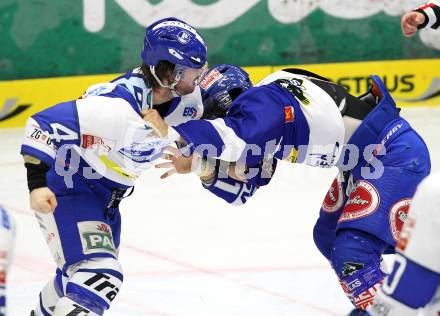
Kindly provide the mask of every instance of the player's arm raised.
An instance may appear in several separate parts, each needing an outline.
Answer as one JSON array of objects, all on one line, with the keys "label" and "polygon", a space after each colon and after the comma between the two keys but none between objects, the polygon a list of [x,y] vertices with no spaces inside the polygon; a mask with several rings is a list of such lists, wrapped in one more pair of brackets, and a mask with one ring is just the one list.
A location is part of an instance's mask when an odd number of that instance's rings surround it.
[{"label": "player's arm raised", "polygon": [[401,25],[403,34],[406,36],[412,36],[420,29],[429,27],[433,29],[438,29],[440,25],[440,3],[437,1],[431,1],[424,4],[415,10],[407,13],[402,16]]}]

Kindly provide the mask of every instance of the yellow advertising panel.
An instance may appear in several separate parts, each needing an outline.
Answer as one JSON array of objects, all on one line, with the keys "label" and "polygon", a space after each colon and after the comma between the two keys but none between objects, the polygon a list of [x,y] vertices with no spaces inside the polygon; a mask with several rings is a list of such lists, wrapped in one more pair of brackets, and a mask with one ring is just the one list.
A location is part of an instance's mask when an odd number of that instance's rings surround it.
[{"label": "yellow advertising panel", "polygon": [[[440,105],[440,59],[429,59],[425,60],[409,60],[387,61],[362,62],[327,64],[320,64],[296,66],[289,66],[293,68],[302,68],[316,73],[322,76],[330,79],[343,86],[352,94],[356,96],[365,92],[369,86],[369,78],[371,74],[379,75],[384,82],[399,106],[425,106]],[[273,67],[273,70],[277,70],[290,67],[288,66]]]},{"label": "yellow advertising panel", "polygon": [[[354,95],[360,95],[368,89],[370,74],[376,74],[382,78],[396,100],[399,106],[440,105],[440,59],[431,59],[427,60],[410,60],[363,62],[328,64],[317,64],[286,66],[244,67],[249,73],[253,82],[257,82],[272,72],[284,68],[302,68],[317,73],[342,85]],[[22,127],[29,116],[48,107],[58,103],[75,99],[82,95],[85,90],[91,85],[102,82],[106,82],[118,76],[117,74],[85,76],[9,81],[0,81],[0,128]]]},{"label": "yellow advertising panel", "polygon": [[76,99],[82,95],[88,87],[96,83],[106,82],[116,77],[116,75],[96,75],[93,76],[62,77],[58,78],[4,81],[0,81],[0,128],[4,128],[21,127],[25,125],[27,118],[35,113],[58,103]]}]

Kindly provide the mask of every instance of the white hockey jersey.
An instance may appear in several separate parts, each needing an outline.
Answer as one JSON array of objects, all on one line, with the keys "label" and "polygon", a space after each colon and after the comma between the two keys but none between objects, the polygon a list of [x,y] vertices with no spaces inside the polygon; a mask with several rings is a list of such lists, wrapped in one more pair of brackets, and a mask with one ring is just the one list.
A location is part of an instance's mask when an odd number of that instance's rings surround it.
[{"label": "white hockey jersey", "polygon": [[[150,167],[153,161],[159,158],[166,147],[170,145],[169,141],[158,138],[149,124],[142,119],[140,111],[152,108],[152,89],[146,86],[138,68],[108,83],[96,84],[89,88],[80,99],[56,105],[34,115],[27,121],[21,153],[38,158],[50,166],[54,166],[58,174],[62,176],[65,169],[68,165],[70,174],[73,170],[90,179],[105,178],[123,186],[132,186],[135,180],[142,172]],[[203,107],[199,88],[197,86],[192,94],[174,98],[164,119],[167,124],[171,126],[202,117]],[[70,157],[68,164],[67,157]]]}]

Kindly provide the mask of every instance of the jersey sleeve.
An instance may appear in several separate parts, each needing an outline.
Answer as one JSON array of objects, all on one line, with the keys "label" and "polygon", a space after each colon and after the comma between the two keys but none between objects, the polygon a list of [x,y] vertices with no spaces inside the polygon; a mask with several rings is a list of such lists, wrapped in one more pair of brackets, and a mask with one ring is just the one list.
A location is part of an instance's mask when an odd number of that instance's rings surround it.
[{"label": "jersey sleeve", "polygon": [[52,166],[55,160],[57,150],[64,145],[79,145],[79,136],[80,130],[77,112],[76,110],[75,101],[70,101],[53,106],[36,114],[29,118],[26,124],[24,139],[21,148],[21,154],[32,156],[40,160],[49,166]]},{"label": "jersey sleeve", "polygon": [[274,95],[265,91],[266,87],[257,87],[247,91],[237,98],[225,118],[219,118],[212,120],[196,120],[175,126],[174,128],[189,145],[191,153],[196,152],[205,157],[218,158],[225,161],[235,162],[244,157],[247,164],[254,164],[263,158],[266,142],[272,139],[279,138],[283,131],[284,119],[284,113],[279,105],[280,100]]},{"label": "jersey sleeve", "polygon": [[136,100],[122,87],[107,83],[93,86],[93,89],[89,89],[81,99],[59,104],[33,115],[28,121],[25,130],[25,136],[21,150],[21,154],[30,155],[52,166],[55,160],[56,154],[63,146],[77,146],[83,149],[92,148],[95,144],[104,147],[106,151],[117,150],[135,142],[141,143],[148,140],[153,134],[153,129],[141,117],[136,104]]},{"label": "jersey sleeve", "polygon": [[419,29],[428,28],[434,29],[438,29],[440,25],[440,3],[437,1],[431,1],[422,5],[418,8],[415,11],[420,13],[424,15],[425,19],[424,23],[418,26]]},{"label": "jersey sleeve", "polygon": [[266,161],[253,169],[256,174],[251,176],[248,182],[243,182],[230,177],[227,173],[226,168],[225,169],[221,163],[219,168],[217,168],[214,180],[209,183],[202,182],[205,189],[206,189],[218,197],[233,205],[238,206],[245,204],[261,186],[267,185],[270,181],[276,168],[277,160],[275,159],[272,161]]},{"label": "jersey sleeve", "polygon": [[223,200],[232,205],[239,206],[245,204],[250,197],[256,192],[257,188],[256,184],[249,184],[232,178],[226,174],[226,172],[221,169],[216,173],[215,179],[211,183],[206,183],[202,182],[204,188]]}]

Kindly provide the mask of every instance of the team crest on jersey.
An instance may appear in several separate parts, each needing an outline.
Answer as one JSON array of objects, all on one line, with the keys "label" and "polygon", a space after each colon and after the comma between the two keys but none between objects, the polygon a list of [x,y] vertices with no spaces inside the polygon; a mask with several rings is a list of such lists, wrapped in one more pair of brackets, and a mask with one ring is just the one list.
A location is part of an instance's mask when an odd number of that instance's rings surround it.
[{"label": "team crest on jersey", "polygon": [[360,180],[355,184],[354,189],[346,203],[342,214],[339,220],[341,222],[353,220],[361,218],[369,215],[373,213],[377,210],[380,203],[380,199],[379,194],[376,188],[369,182],[364,180]]},{"label": "team crest on jersey", "polygon": [[223,78],[223,76],[217,69],[213,69],[213,70],[209,72],[204,76],[199,85],[202,89],[206,90],[209,88],[216,82],[222,78]]},{"label": "team crest on jersey", "polygon": [[400,232],[402,231],[403,225],[406,221],[408,214],[409,208],[411,204],[411,199],[407,198],[401,200],[397,202],[391,207],[389,215],[389,219],[390,229],[394,240],[399,241]]},{"label": "team crest on jersey", "polygon": [[144,143],[134,143],[129,147],[125,147],[119,150],[119,153],[136,163],[142,163],[149,162],[158,158],[159,158],[162,153],[163,145],[163,141],[154,141],[156,142]]},{"label": "team crest on jersey", "polygon": [[322,209],[326,212],[332,213],[333,212],[337,211],[342,207],[344,199],[343,194],[343,189],[341,181],[339,174],[334,180],[325,197],[324,201],[322,205]]},{"label": "team crest on jersey", "polygon": [[304,95],[304,91],[307,89],[303,86],[303,80],[298,78],[290,78],[282,79],[284,78],[274,81],[276,82],[281,86],[286,89],[291,93],[293,94],[295,98],[299,100],[302,104],[306,105],[310,105],[310,100]]},{"label": "team crest on jersey", "polygon": [[81,241],[84,254],[103,253],[108,253],[116,256],[116,252],[111,229],[108,225],[102,222],[94,221],[84,221],[77,224],[79,232],[81,237]]}]

